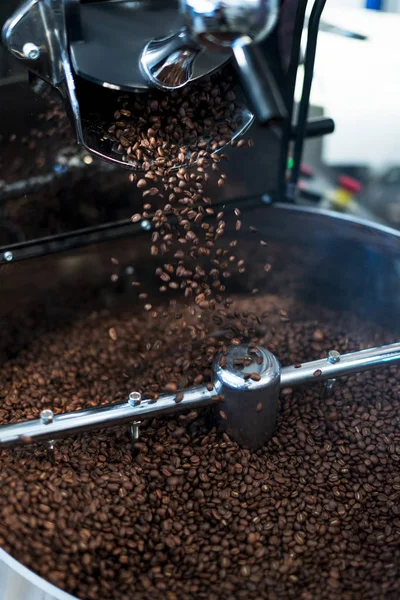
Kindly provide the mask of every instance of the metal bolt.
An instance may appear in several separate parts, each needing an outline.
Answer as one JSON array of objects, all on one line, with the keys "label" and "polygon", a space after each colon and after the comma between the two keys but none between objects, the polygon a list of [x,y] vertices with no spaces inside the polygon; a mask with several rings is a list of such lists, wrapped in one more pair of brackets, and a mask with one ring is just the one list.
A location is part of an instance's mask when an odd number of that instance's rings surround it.
[{"label": "metal bolt", "polygon": [[330,350],[332,351],[329,351],[327,360],[329,363],[334,364],[340,362],[340,354],[339,352],[335,350]]},{"label": "metal bolt", "polygon": [[132,423],[130,427],[130,432],[131,438],[135,441],[137,441],[139,439],[140,435],[140,431],[139,427],[141,422],[140,421],[136,421]]},{"label": "metal bolt", "polygon": [[152,230],[151,229],[152,227],[150,221],[146,220],[148,219],[143,219],[141,222],[141,227],[146,231]]},{"label": "metal bolt", "polygon": [[[141,421],[133,421],[130,426],[130,432],[131,438],[135,441],[139,440],[140,434],[139,428]],[[141,401],[141,393],[134,391],[129,394],[128,402],[130,406],[134,407],[140,405]]]},{"label": "metal bolt", "polygon": [[11,251],[7,251],[3,253],[3,258],[6,262],[10,262],[12,261],[14,257],[12,252]]},{"label": "metal bolt", "polygon": [[47,425],[53,423],[54,419],[54,414],[52,410],[48,409],[41,411],[40,415],[40,419],[42,424]]},{"label": "metal bolt", "polygon": [[55,173],[62,174],[66,172],[67,171],[67,167],[66,165],[59,162],[57,163],[55,163],[52,168]]},{"label": "metal bolt", "polygon": [[22,49],[23,53],[25,57],[31,60],[36,60],[39,58],[40,54],[40,48],[34,44],[30,42],[26,42],[28,43],[25,43]]},{"label": "metal bolt", "polygon": [[328,397],[332,395],[334,387],[336,380],[335,378],[331,378],[327,380],[325,384],[325,397]]},{"label": "metal bolt", "polygon": [[137,406],[140,404],[141,400],[141,394],[138,392],[131,392],[129,395],[129,397],[128,402],[130,406]]},{"label": "metal bolt", "polygon": [[50,463],[55,464],[55,444],[54,440],[47,442],[47,455]]},{"label": "metal bolt", "polygon": [[[40,416],[41,423],[44,425],[48,425],[54,422],[54,414],[52,410],[48,409],[41,411]],[[47,441],[47,453],[49,461],[54,464],[55,460],[55,444],[54,440]]]}]

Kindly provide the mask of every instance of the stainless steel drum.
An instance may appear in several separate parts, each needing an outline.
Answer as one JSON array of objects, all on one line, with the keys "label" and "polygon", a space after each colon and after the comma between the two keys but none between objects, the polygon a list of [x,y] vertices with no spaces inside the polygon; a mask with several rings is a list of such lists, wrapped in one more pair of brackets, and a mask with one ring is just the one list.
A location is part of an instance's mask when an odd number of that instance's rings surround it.
[{"label": "stainless steel drum", "polygon": [[[244,225],[255,224],[268,244],[268,259],[272,266],[271,272],[267,274],[262,270],[261,258],[251,233],[243,226],[240,243],[251,252],[247,280],[237,282],[237,293],[246,294],[256,285],[263,292],[287,299],[306,307],[317,321],[331,312],[347,314],[368,323],[378,324],[387,331],[386,344],[400,341],[400,234],[393,230],[353,219],[307,209],[280,205],[252,207],[242,211]],[[137,237],[149,235],[145,230],[133,235],[133,228],[122,229],[114,228],[112,239],[100,244],[93,243],[85,248],[73,249],[72,239],[68,251],[62,251],[66,243],[61,248],[19,245],[15,250],[8,263],[0,268],[1,293],[0,302],[0,324],[2,335],[0,342],[0,358],[16,352],[27,341],[13,334],[12,323],[18,323],[19,316],[39,305],[43,320],[47,319],[57,301],[57,310],[63,310],[63,289],[76,290],[77,299],[89,290],[98,290],[96,296],[99,306],[124,304],[131,296],[129,278],[135,270],[143,277],[152,272],[147,246]],[[73,600],[72,596],[51,585],[0,550],[0,600]],[[124,277],[120,278],[118,290],[110,284],[110,260],[112,256],[126,257],[126,264],[121,266],[129,284],[124,287]],[[228,235],[235,235],[234,221],[227,227]],[[38,256],[42,252],[58,250],[55,254]],[[350,329],[352,321],[350,317],[347,323]],[[371,345],[364,339],[365,347]]]}]

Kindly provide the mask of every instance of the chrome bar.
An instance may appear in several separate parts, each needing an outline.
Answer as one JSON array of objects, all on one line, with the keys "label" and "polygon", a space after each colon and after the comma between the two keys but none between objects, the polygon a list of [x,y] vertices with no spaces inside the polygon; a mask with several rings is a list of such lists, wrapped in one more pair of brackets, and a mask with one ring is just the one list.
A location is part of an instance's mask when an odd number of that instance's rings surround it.
[{"label": "chrome bar", "polygon": [[392,364],[400,361],[400,343],[396,343],[390,345],[367,349],[341,356],[334,351],[330,351],[327,358],[305,363],[297,368],[294,366],[285,367],[281,369],[281,389],[335,378],[371,369],[388,366]]},{"label": "chrome bar", "polygon": [[[51,411],[42,411],[40,419],[0,426],[0,447],[28,444],[44,441],[52,441],[68,436],[124,424],[137,423],[146,418],[157,417],[174,413],[179,411],[196,409],[220,402],[219,392],[226,392],[217,376],[214,382],[215,387],[211,392],[204,386],[186,389],[182,401],[176,402],[176,394],[165,395],[156,400],[134,400],[134,393],[127,402],[120,402],[63,414],[52,416]],[[329,352],[327,358],[281,369],[279,389],[326,380],[333,380],[338,377],[352,374],[366,370],[390,365],[400,361],[400,343],[369,349],[341,356],[335,349]],[[232,403],[230,390],[226,399],[226,412]],[[249,382],[244,380],[243,386],[248,386]],[[250,418],[243,413],[243,419]]]},{"label": "chrome bar", "polygon": [[133,405],[129,402],[120,402],[63,414],[55,415],[51,421],[45,423],[43,418],[14,424],[0,426],[0,447],[14,446],[59,439],[71,435],[80,434],[91,431],[129,423],[147,418],[157,417],[174,413],[180,411],[194,410],[221,401],[215,390],[210,391],[204,386],[186,389],[183,398],[179,403],[175,399],[177,394],[170,394],[160,397],[157,401],[149,400],[142,400],[138,405]]}]

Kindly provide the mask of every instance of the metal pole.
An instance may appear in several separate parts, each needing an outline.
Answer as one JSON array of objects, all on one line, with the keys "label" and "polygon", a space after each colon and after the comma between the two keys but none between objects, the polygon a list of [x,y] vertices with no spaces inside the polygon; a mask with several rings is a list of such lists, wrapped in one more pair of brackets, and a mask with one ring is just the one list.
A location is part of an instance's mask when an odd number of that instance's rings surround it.
[{"label": "metal pole", "polygon": [[111,404],[54,416],[51,422],[45,423],[40,419],[0,427],[0,447],[34,443],[42,441],[59,439],[71,435],[80,434],[98,429],[120,425],[142,420],[146,418],[157,417],[170,414],[184,410],[193,410],[219,402],[220,398],[215,390],[209,391],[205,386],[187,389],[181,402],[176,400],[176,394],[172,394],[161,397],[156,402],[152,400],[142,400],[140,404],[134,406],[129,402],[120,402]]},{"label": "metal pole", "polygon": [[394,363],[400,361],[400,342],[395,344],[363,350],[358,352],[348,354],[341,356],[333,350],[329,353],[327,359],[323,359],[306,363],[296,368],[295,366],[285,367],[281,369],[281,388],[293,387],[298,385],[316,382],[321,380],[332,379],[379,367],[389,366]]}]

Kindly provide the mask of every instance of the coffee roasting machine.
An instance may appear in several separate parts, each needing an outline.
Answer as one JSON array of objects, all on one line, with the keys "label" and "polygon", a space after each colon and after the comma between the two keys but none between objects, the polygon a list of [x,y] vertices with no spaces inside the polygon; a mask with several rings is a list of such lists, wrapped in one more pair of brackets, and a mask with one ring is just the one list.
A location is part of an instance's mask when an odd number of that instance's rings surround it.
[{"label": "coffee roasting machine", "polygon": [[[0,58],[0,271],[2,294],[0,321],[6,334],[0,342],[0,357],[10,355],[11,324],[17,313],[39,305],[45,319],[55,301],[62,308],[61,285],[79,289],[80,284],[105,291],[99,302],[112,303],[127,295],[131,279],[154,270],[131,238],[148,236],[152,226],[150,220],[132,223],[130,217],[141,199],[129,180],[130,162],[123,159],[115,145],[100,135],[116,95],[155,90],[169,95],[214,72],[234,69],[241,104],[240,124],[235,137],[250,134],[255,144],[238,155],[232,152],[227,168],[227,185],[211,192],[222,206],[234,200],[248,222],[256,222],[271,244],[270,255],[273,266],[267,285],[277,294],[282,292],[282,274],[289,263],[296,265],[295,273],[287,269],[286,294],[329,309],[348,311],[392,329],[394,343],[400,334],[400,234],[385,228],[296,206],[297,186],[304,138],[332,133],[334,125],[330,119],[307,120],[319,20],[326,1],[316,0],[311,7],[304,61],[304,82],[300,105],[294,110],[294,87],[301,54],[301,39],[308,1],[304,0],[182,0],[178,3],[171,0],[29,0],[20,6],[13,0],[8,0],[0,6],[4,51]],[[37,420],[0,426],[0,447],[41,442],[49,443],[49,453],[59,437],[130,423],[133,437],[140,436],[139,423],[146,418],[218,404],[223,393],[226,421],[215,415],[219,426],[246,447],[259,448],[274,434],[280,389],[325,381],[327,394],[338,377],[399,362],[400,342],[373,349],[341,355],[332,347],[326,358],[282,368],[274,354],[263,348],[257,349],[257,366],[244,367],[244,373],[258,371],[256,380],[239,377],[234,361],[250,352],[245,346],[232,346],[224,360],[214,362],[212,391],[204,387],[186,389],[181,403],[175,403],[175,394],[162,396],[154,403],[132,390],[124,401],[72,413],[54,415],[51,409],[42,411]],[[67,600],[73,597],[46,583],[0,550],[0,588],[0,600]],[[116,283],[109,283],[109,256],[127,256]],[[289,154],[294,158],[291,170],[287,168]],[[261,414],[255,409],[261,402],[265,407]],[[243,234],[245,244],[251,245],[251,238]]]}]

